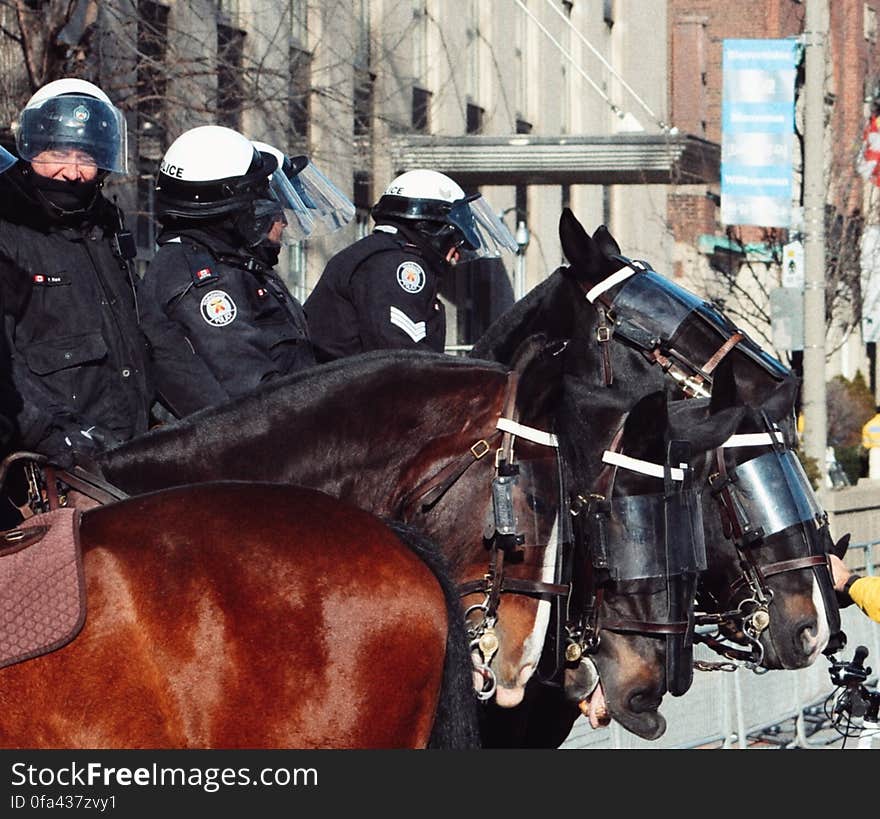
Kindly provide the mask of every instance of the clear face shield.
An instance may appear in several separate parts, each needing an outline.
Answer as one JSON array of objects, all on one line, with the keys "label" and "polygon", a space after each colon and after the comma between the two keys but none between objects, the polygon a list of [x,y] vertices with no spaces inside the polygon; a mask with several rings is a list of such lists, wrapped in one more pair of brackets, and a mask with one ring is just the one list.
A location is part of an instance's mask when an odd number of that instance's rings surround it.
[{"label": "clear face shield", "polygon": [[[639,581],[648,592],[666,591],[657,602],[661,607],[654,615],[656,626],[669,626],[669,633],[660,632],[666,643],[666,689],[674,696],[680,696],[689,689],[693,678],[693,609],[697,578],[707,567],[701,502],[695,490],[616,498],[607,503],[605,523],[593,537],[593,565],[608,571],[615,582]],[[640,625],[631,629],[640,632]]]},{"label": "clear face shield", "polygon": [[505,252],[517,253],[518,247],[515,238],[483,197],[478,195],[453,202],[446,220],[458,229],[464,237],[464,244],[459,247],[460,257],[459,262],[467,262],[483,258],[498,258]]},{"label": "clear face shield", "polygon": [[[735,470],[736,480],[728,484],[743,521],[742,529],[750,531],[761,530],[765,538],[796,524],[817,523],[825,516],[796,454],[790,450],[770,452],[737,465]],[[822,553],[817,538],[810,536],[811,552]],[[816,527],[806,527],[808,532]]]},{"label": "clear face shield", "polygon": [[10,168],[17,161],[16,157],[0,145],[0,173],[4,172]]},{"label": "clear face shield", "polygon": [[644,580],[652,578],[670,578],[686,574],[695,574],[704,571],[707,567],[701,503],[697,491],[692,491],[614,498],[609,503],[610,512],[601,549],[594,549],[594,566],[607,569],[614,581]]},{"label": "clear face shield", "polygon": [[270,229],[270,239],[277,243],[289,246],[301,241],[313,233],[315,224],[309,210],[292,184],[283,167],[279,167],[271,175],[269,185],[270,191],[275,203],[276,218],[285,222],[279,236],[275,236]]},{"label": "clear face shield", "polygon": [[[650,268],[637,268],[638,272],[626,281],[612,301],[612,308],[616,315],[654,334],[665,343],[673,343],[686,321],[697,318],[705,322],[717,332],[721,338],[728,339],[738,329],[710,303],[679,286]],[[748,338],[740,343],[740,349],[775,377],[784,378],[790,374],[783,364],[765,352]]]},{"label": "clear face shield", "polygon": [[284,163],[285,175],[289,185],[302,203],[313,225],[312,235],[321,235],[332,232],[343,227],[353,219],[355,214],[355,206],[306,156],[294,156]]},{"label": "clear face shield", "polygon": [[127,133],[125,119],[121,111],[114,106],[92,96],[76,94],[66,94],[56,97],[51,97],[24,109],[16,135],[16,142],[21,158],[29,162],[42,161],[57,163],[70,162],[87,165],[110,172],[127,173]]}]

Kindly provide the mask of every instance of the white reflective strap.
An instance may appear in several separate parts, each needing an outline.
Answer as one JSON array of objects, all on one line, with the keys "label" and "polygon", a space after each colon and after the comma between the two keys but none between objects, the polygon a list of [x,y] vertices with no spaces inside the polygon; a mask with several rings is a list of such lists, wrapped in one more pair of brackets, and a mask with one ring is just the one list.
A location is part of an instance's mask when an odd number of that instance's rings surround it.
[{"label": "white reflective strap", "polygon": [[497,421],[496,428],[504,432],[509,432],[517,437],[526,439],[535,443],[551,447],[558,447],[558,438],[553,434],[524,425],[518,423],[510,419],[505,418],[501,418]]},{"label": "white reflective strap", "polygon": [[607,290],[632,276],[637,271],[632,268],[627,266],[609,276],[586,293],[586,298],[592,303],[600,295]]},{"label": "white reflective strap", "polygon": [[[664,478],[664,465],[633,458],[619,453],[606,450],[602,457],[602,462],[658,478]],[[670,473],[673,480],[684,481],[684,470],[688,468],[684,463],[680,468],[671,468]]]},{"label": "white reflective strap", "polygon": [[777,430],[772,435],[768,432],[763,433],[741,434],[735,434],[722,444],[723,448],[745,447],[765,445],[770,445],[775,441],[779,443],[784,443],[784,438],[781,432]]}]

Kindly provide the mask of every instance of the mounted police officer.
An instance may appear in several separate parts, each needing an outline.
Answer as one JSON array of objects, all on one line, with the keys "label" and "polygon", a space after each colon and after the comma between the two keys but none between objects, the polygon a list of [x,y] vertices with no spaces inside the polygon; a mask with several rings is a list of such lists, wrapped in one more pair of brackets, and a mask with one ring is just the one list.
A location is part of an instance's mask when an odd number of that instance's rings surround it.
[{"label": "mounted police officer", "polygon": [[20,160],[0,177],[0,264],[25,271],[32,290],[21,312],[5,314],[5,332],[12,359],[13,381],[24,402],[16,420],[20,432],[16,446],[41,452],[63,465],[72,461],[76,452],[91,453],[111,443],[124,441],[147,431],[152,392],[148,378],[146,341],[139,329],[131,260],[136,250],[119,208],[102,195],[102,185],[109,174],[127,172],[126,126],[124,117],[101,89],[88,81],[67,78],[48,83],[32,96],[20,115],[15,140]]},{"label": "mounted police officer", "polygon": [[193,128],[177,138],[168,149],[160,165],[156,189],[157,217],[163,228],[158,238],[159,248],[140,285],[142,325],[152,345],[156,379],[163,404],[177,418],[247,392],[264,382],[315,364],[303,309],[273,268],[282,244],[290,244],[312,234],[316,209],[307,207],[291,181],[308,161],[293,162],[272,146],[252,142],[234,129],[211,125]]},{"label": "mounted police officer", "polygon": [[437,295],[444,273],[457,263],[517,250],[514,238],[479,193],[467,197],[461,187],[444,174],[429,170],[412,170],[394,178],[372,210],[375,231],[332,257],[304,305],[318,361],[326,361],[375,349],[414,348],[444,352],[446,329],[445,310]]}]

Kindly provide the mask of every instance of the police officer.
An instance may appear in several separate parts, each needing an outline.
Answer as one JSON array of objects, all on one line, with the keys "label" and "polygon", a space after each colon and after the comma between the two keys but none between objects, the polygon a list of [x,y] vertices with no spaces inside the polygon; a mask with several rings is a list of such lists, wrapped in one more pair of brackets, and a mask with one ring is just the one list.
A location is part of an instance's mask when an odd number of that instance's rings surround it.
[{"label": "police officer", "polygon": [[5,313],[5,337],[12,357],[13,381],[24,402],[16,419],[19,430],[18,447],[42,452],[63,465],[70,465],[76,452],[90,453],[115,442],[125,441],[147,430],[152,391],[148,380],[146,343],[139,329],[131,260],[135,254],[134,243],[124,224],[122,211],[102,194],[102,185],[110,172],[126,173],[126,127],[124,117],[100,88],[80,79],[63,79],[48,83],[33,95],[20,114],[15,143],[21,160],[0,177],[0,264],[25,271],[32,289],[22,311]]},{"label": "police officer", "polygon": [[315,220],[290,181],[296,172],[277,149],[264,144],[255,145],[238,131],[210,124],[188,130],[172,143],[161,162],[156,187],[157,220],[162,224],[157,251],[139,287],[143,327],[152,345],[155,376],[163,405],[177,418],[249,391],[261,383],[315,364],[302,305],[294,298],[274,268],[281,247],[311,235]]},{"label": "police officer", "polygon": [[448,176],[432,170],[412,170],[394,178],[372,210],[375,231],[332,257],[304,305],[318,361],[326,361],[375,349],[414,348],[442,352],[445,347],[446,327],[444,307],[437,296],[443,274],[454,264],[518,249],[513,237],[480,194],[469,196]]}]

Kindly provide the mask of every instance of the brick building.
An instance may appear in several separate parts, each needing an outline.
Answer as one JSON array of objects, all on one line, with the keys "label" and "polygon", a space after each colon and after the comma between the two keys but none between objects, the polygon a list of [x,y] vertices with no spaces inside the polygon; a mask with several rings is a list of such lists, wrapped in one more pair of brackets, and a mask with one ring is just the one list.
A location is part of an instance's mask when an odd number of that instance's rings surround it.
[{"label": "brick building", "polygon": [[[859,276],[858,236],[864,223],[878,223],[876,187],[864,182],[856,170],[862,143],[862,133],[874,101],[880,96],[880,61],[876,53],[879,0],[835,0],[829,3],[826,84],[826,150],[827,204],[826,237],[829,253],[827,305],[836,314],[828,336],[829,376],[838,373],[851,377],[860,369],[866,376],[873,368],[874,349],[863,344],[854,303],[859,296],[840,280]],[[734,4],[720,0],[668,0],[670,119],[678,128],[717,143],[721,141],[722,49],[725,38],[795,38],[802,43],[806,8],[803,0],[742,0]],[[773,344],[766,325],[767,305],[738,305],[727,281],[763,297],[780,282],[780,247],[799,236],[798,210],[790,230],[721,225],[718,184],[710,186],[679,186],[670,199],[670,226],[676,246],[674,272],[689,285],[723,301],[744,322],[763,342]],[[799,193],[802,155],[803,114],[800,93],[803,77],[803,61],[798,70],[795,153],[795,191]]]}]

